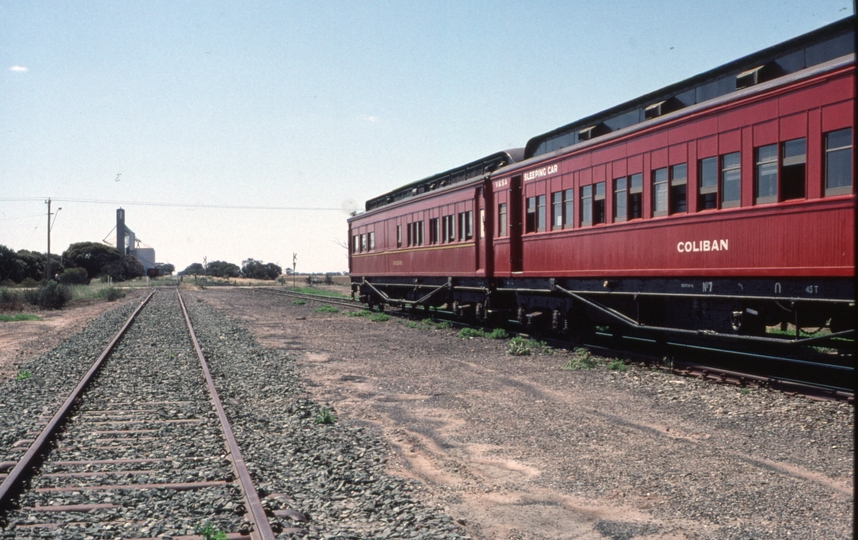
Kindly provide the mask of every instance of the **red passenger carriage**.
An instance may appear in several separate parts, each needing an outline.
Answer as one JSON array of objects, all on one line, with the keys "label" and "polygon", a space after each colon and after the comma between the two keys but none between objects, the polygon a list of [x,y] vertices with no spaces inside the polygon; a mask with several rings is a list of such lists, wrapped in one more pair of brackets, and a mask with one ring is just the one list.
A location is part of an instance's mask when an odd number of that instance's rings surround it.
[{"label": "red passenger carriage", "polygon": [[[853,151],[855,67],[853,17],[529,140],[522,160],[516,152],[502,153],[414,184],[368,202],[367,212],[349,220],[353,245],[350,270],[356,287],[367,302],[443,307],[484,319],[494,314],[564,330],[584,322],[662,331],[761,334],[767,325],[790,322],[800,326],[830,326],[834,333],[849,328],[854,310],[854,164]],[[448,182],[463,169],[475,173],[460,182]]]}]

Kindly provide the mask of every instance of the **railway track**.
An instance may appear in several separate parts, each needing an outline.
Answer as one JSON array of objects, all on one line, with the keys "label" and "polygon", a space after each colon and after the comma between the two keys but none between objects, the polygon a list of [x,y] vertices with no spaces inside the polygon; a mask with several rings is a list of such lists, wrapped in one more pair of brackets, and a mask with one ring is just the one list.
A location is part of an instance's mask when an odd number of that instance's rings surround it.
[{"label": "railway track", "polygon": [[[818,399],[828,399],[854,402],[854,356],[849,352],[807,347],[798,349],[786,343],[780,347],[775,343],[731,349],[704,337],[699,343],[636,337],[608,331],[598,330],[574,345],[586,347],[605,356],[619,356],[649,364],[657,364],[676,373],[724,383],[761,386]],[[267,292],[307,301],[313,301],[355,309],[367,309],[364,305],[348,299],[266,288]],[[443,317],[460,326],[470,326],[460,321],[456,321],[453,313],[441,310],[433,310],[425,315]],[[550,339],[549,343],[554,347],[567,348],[571,345],[569,341]]]},{"label": "railway track", "polygon": [[[180,294],[151,293],[131,316],[55,413],[38,418],[39,428],[0,453],[0,537],[28,538],[153,538],[165,536],[192,538],[204,529],[226,532],[228,538],[271,539],[276,537],[242,458]],[[275,519],[275,532],[290,533],[299,529],[283,529]],[[283,517],[302,520],[299,512],[289,511]]]}]

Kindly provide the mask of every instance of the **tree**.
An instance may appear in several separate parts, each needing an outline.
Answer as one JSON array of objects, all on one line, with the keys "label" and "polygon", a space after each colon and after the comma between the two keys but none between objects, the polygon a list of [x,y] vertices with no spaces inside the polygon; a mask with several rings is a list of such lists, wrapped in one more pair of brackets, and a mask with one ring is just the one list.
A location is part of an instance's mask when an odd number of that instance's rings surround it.
[{"label": "tree", "polygon": [[95,242],[81,242],[71,244],[67,250],[62,254],[62,263],[66,268],[73,267],[80,267],[86,270],[90,279],[97,277],[101,274],[103,268],[113,263],[121,260],[121,256],[116,248]]},{"label": "tree", "polygon": [[202,264],[195,262],[190,265],[183,270],[180,274],[183,275],[205,275],[205,269]]},{"label": "tree", "polygon": [[158,270],[160,275],[171,275],[175,270],[175,265],[168,263],[155,263],[155,266]]},{"label": "tree", "polygon": [[132,255],[126,255],[123,259],[115,261],[107,265],[102,268],[102,273],[108,275],[116,281],[123,281],[132,279],[146,275],[146,271],[142,264],[138,261],[136,257]]},{"label": "tree", "polygon": [[249,259],[242,261],[242,274],[246,277],[255,279],[272,280],[276,279],[282,272],[281,267],[273,263],[265,263],[252,259]]},{"label": "tree", "polygon": [[10,281],[15,283],[19,283],[24,279],[26,270],[26,264],[20,260],[16,252],[4,245],[0,245],[0,282]]},{"label": "tree", "polygon": [[207,274],[212,276],[225,278],[234,277],[238,277],[242,271],[236,264],[223,261],[214,261],[207,264]]}]

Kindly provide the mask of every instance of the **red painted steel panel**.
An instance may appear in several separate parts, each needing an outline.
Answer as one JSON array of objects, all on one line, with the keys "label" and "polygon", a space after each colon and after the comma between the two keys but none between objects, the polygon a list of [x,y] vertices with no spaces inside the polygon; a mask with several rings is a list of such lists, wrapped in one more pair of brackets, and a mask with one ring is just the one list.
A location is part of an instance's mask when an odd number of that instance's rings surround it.
[{"label": "red painted steel panel", "polygon": [[759,123],[753,126],[753,146],[758,147],[764,145],[772,144],[778,142],[779,138],[778,121],[776,118],[768,121]]},{"label": "red painted steel panel", "polygon": [[848,101],[830,105],[823,108],[823,117],[822,128],[823,132],[827,132],[846,128],[852,125],[854,114],[854,101]]},{"label": "red painted steel panel", "polygon": [[718,122],[717,117],[712,116],[684,123],[683,124],[672,128],[669,132],[669,141],[671,144],[690,141],[698,138],[705,134],[717,133],[718,127]]},{"label": "red painted steel panel", "polygon": [[523,240],[525,277],[696,276],[842,276],[854,275],[854,197],[831,199],[717,211],[539,234],[526,235]]},{"label": "red painted steel panel", "polygon": [[802,138],[807,136],[807,112],[802,112],[785,117],[779,118],[779,127],[780,139],[785,141],[793,139]]}]

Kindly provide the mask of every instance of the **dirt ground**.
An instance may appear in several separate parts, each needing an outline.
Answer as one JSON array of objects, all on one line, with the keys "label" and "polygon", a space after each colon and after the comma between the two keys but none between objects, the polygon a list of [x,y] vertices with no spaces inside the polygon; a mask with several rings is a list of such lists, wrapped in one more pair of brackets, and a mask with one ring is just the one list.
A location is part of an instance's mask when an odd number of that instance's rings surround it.
[{"label": "dirt ground", "polygon": [[[398,320],[383,322],[319,311],[316,302],[300,305],[273,294],[211,287],[191,294],[242,321],[262,345],[292,353],[312,399],[331,406],[342,424],[371,426],[396,451],[389,464],[392,473],[417,480],[426,487],[427,505],[441,505],[474,539],[603,539],[778,538],[785,537],[846,538],[852,531],[853,408],[844,404],[820,404],[771,392],[716,385],[636,368],[624,373],[606,370],[574,371],[561,369],[573,354],[565,350],[552,355],[510,356],[504,341],[458,338],[455,331],[410,327]],[[116,303],[104,302],[57,312],[42,312],[42,322],[0,323],[0,378],[12,377],[20,364],[50,349]]]},{"label": "dirt ground", "polygon": [[[509,356],[506,341],[458,338],[455,330],[414,329],[396,320],[381,323],[318,310],[319,304],[300,305],[269,293],[239,293],[209,288],[198,297],[244,321],[262,345],[293,352],[313,400],[333,406],[341,422],[374,426],[396,452],[391,472],[416,479],[428,488],[432,504],[440,504],[476,539],[650,539],[781,537],[791,532],[799,537],[840,537],[851,528],[852,496],[851,405],[818,404],[766,391],[750,391],[639,369],[621,373],[606,370],[574,371],[561,369],[573,353],[562,351],[553,356]],[[817,416],[831,431],[808,433],[795,422]],[[828,532],[815,526],[818,520],[834,523]]]},{"label": "dirt ground", "polygon": [[50,310],[26,309],[22,312],[36,315],[43,320],[38,321],[0,322],[0,380],[13,376],[17,373],[20,364],[30,361],[35,357],[54,348],[63,340],[84,328],[89,321],[106,311],[110,310],[125,302],[134,301],[142,295],[142,291],[134,291],[122,299],[112,302],[100,301],[83,304],[61,310]]}]

